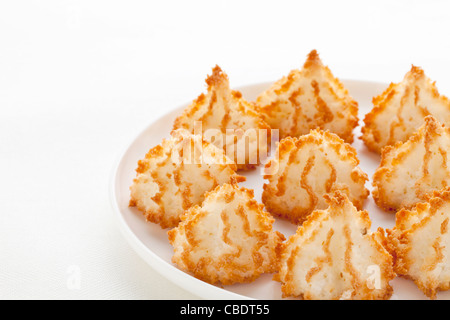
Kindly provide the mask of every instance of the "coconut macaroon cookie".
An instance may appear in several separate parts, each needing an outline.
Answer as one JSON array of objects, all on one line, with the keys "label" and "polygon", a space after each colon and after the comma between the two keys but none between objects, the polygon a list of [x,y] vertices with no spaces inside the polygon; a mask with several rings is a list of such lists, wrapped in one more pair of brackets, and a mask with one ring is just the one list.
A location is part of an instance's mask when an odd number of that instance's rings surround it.
[{"label": "coconut macaroon cookie", "polygon": [[396,226],[391,230],[387,230],[388,238],[388,248],[392,253],[394,257],[394,266],[396,274],[412,279],[423,292],[430,298],[436,298],[437,290],[450,290],[450,233],[449,229],[450,209],[450,188],[448,187],[440,191],[436,191],[427,198],[427,202],[419,203],[411,210],[403,209],[396,214]]},{"label": "coconut macaroon cookie", "polygon": [[174,129],[183,128],[193,133],[203,133],[205,139],[224,149],[228,157],[235,161],[239,170],[254,169],[267,154],[270,147],[271,130],[269,126],[255,110],[254,106],[245,100],[240,92],[230,89],[228,77],[218,65],[206,80],[207,86],[207,94],[202,94],[175,120]]},{"label": "coconut macaroon cookie", "polygon": [[373,233],[369,232],[371,224],[367,211],[358,211],[344,194],[338,191],[332,196],[325,196],[329,205],[328,209],[316,211],[310,215],[303,225],[298,227],[296,234],[292,235],[283,245],[279,273],[274,276],[274,280],[282,282],[281,288],[284,297],[291,296],[309,300],[353,299],[358,300],[389,299],[393,291],[389,283],[395,276],[392,265],[392,257],[381,243],[383,238],[382,228]]},{"label": "coconut macaroon cookie", "polygon": [[285,77],[276,82],[256,99],[256,103],[265,121],[274,129],[279,129],[281,138],[292,136],[296,137],[308,133],[312,129],[318,128],[336,133],[347,142],[351,143],[353,139],[353,130],[358,124],[358,103],[352,98],[339,80],[335,78],[328,67],[324,66],[315,49],[309,53],[302,70],[293,70]]},{"label": "coconut macaroon cookie", "polygon": [[162,144],[151,149],[143,160],[138,161],[137,175],[130,188],[131,192],[130,206],[135,206],[144,213],[148,221],[160,224],[162,228],[174,227],[179,223],[180,217],[184,211],[193,205],[201,203],[204,198],[204,193],[213,189],[217,186],[224,183],[244,181],[246,179],[236,174],[236,166],[232,160],[226,157],[222,150],[207,142],[200,136],[195,136],[182,129],[171,132],[171,139],[164,139]]},{"label": "coconut macaroon cookie", "polygon": [[263,206],[255,201],[253,191],[243,188],[239,188],[236,183],[220,185],[214,191],[208,192],[202,204],[190,208],[182,217],[182,222],[175,228],[168,232],[170,242],[174,248],[173,262],[184,271],[190,272],[196,277],[211,284],[218,283],[225,285],[244,282],[251,282],[263,273],[276,272],[280,246],[285,237],[278,232],[272,230],[273,219],[269,213],[263,211]]},{"label": "coconut macaroon cookie", "polygon": [[383,149],[381,162],[373,177],[373,188],[372,195],[377,205],[387,211],[395,211],[402,208],[409,208],[426,199],[427,194],[450,185],[450,160],[449,156],[450,144],[450,128],[443,127],[433,116],[426,116],[423,126],[405,142],[398,142],[393,146],[387,146]]},{"label": "coconut macaroon cookie", "polygon": [[443,124],[450,127],[450,102],[448,98],[439,94],[435,84],[424,73],[420,67],[412,66],[411,70],[405,75],[403,81],[397,84],[391,83],[389,87],[380,95],[373,98],[373,109],[364,117],[364,125],[361,130],[363,134],[361,138],[370,150],[381,153],[382,148],[387,145],[393,145],[398,141],[406,141],[423,123],[424,117],[431,115]]},{"label": "coconut macaroon cookie", "polygon": [[263,187],[262,201],[268,211],[274,215],[287,219],[294,223],[302,223],[310,213],[317,209],[324,209],[328,206],[323,196],[339,190],[346,194],[356,207],[361,209],[370,192],[365,188],[365,184],[368,179],[367,175],[358,166],[359,162],[355,149],[334,134],[326,131],[312,130],[309,134],[296,138],[289,137],[281,140],[278,145],[275,158],[271,160],[265,165],[265,179],[269,180]]}]

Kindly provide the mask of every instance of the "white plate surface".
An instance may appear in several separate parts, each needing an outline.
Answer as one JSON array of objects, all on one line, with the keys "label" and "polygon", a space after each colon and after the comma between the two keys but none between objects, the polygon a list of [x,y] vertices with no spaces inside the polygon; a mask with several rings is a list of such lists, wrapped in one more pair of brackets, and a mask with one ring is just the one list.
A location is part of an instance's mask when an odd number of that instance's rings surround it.
[{"label": "white plate surface", "polygon": [[[272,274],[265,274],[250,284],[238,284],[220,287],[203,282],[178,269],[171,261],[173,251],[167,237],[167,231],[152,223],[146,222],[142,214],[137,209],[128,207],[129,197],[129,188],[135,175],[135,171],[138,160],[143,158],[150,148],[161,143],[162,139],[169,137],[174,119],[178,116],[187,105],[186,104],[164,116],[151,124],[128,145],[115,166],[110,184],[110,194],[113,208],[122,232],[133,248],[154,270],[184,289],[202,298],[209,299],[281,299],[280,283],[273,281]],[[344,84],[352,96],[359,104],[359,116],[361,125],[364,114],[370,111],[372,107],[372,97],[378,95],[386,88],[387,84],[371,82],[350,80],[343,80]],[[371,191],[371,178],[379,163],[379,156],[367,150],[360,138],[360,127],[354,130],[355,139],[353,146],[357,151],[362,170],[368,174],[370,179],[366,186]],[[428,299],[425,295],[418,289],[412,281],[401,278],[397,278],[390,282],[394,289],[393,299]],[[395,214],[383,212],[376,205],[370,195],[364,207],[369,212],[372,223],[372,231],[379,227],[390,228],[395,225]],[[264,182],[259,169],[244,174],[248,180],[240,185],[254,190],[256,199],[261,203],[261,195]],[[264,90],[269,87],[272,83],[262,83],[238,88],[247,100],[252,101]],[[287,238],[296,231],[296,226],[283,220],[277,219],[273,228],[283,233]],[[438,299],[450,299],[450,291],[438,293]]]}]

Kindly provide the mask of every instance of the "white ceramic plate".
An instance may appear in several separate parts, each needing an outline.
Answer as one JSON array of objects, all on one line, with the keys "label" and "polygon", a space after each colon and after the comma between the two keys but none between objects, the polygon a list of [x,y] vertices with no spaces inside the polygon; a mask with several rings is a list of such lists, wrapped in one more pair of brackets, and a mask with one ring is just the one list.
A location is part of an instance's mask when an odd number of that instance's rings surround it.
[{"label": "white ceramic plate", "polygon": [[[169,137],[174,119],[178,116],[187,105],[186,104],[164,116],[151,124],[127,146],[114,169],[110,187],[111,201],[121,229],[126,238],[137,253],[155,270],[174,283],[188,291],[202,298],[209,299],[281,299],[280,283],[273,281],[272,274],[265,274],[250,284],[239,284],[221,287],[208,284],[178,269],[171,261],[173,251],[167,237],[167,230],[163,230],[156,224],[146,222],[143,216],[137,209],[129,207],[129,188],[135,175],[135,171],[138,160],[143,158],[150,148],[161,143],[162,139]],[[365,114],[372,109],[372,97],[378,95],[386,88],[387,84],[362,81],[346,80],[344,84],[352,96],[359,104],[360,125]],[[360,126],[354,130],[355,138],[353,146],[357,151],[361,162],[360,166],[371,178],[379,163],[379,156],[367,150],[360,138]],[[394,289],[393,299],[427,299],[412,281],[401,278],[396,278],[391,283]],[[369,212],[372,223],[372,231],[378,227],[389,228],[393,227],[395,223],[395,216],[391,213],[385,213],[375,205],[373,199],[369,197],[364,207]],[[251,172],[242,174],[247,176],[247,181],[241,185],[255,190],[255,198],[261,203],[262,187],[264,183],[260,170],[257,169]],[[238,88],[247,100],[253,101],[261,92],[269,87],[272,83],[262,83]],[[284,234],[287,238],[296,231],[296,226],[288,222],[278,219],[273,227]],[[450,299],[450,291],[438,293],[438,299]],[[371,181],[367,183],[367,189],[372,190]]]}]

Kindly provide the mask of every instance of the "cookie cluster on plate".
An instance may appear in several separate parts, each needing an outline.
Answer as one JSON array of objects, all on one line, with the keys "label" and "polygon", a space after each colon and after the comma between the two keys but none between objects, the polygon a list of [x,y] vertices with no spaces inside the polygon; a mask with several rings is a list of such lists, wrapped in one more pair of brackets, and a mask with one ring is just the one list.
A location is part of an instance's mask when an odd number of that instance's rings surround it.
[{"label": "cookie cluster on plate", "polygon": [[[274,280],[281,282],[282,295],[305,299],[389,299],[393,292],[390,281],[398,275],[412,279],[427,296],[435,299],[437,291],[450,289],[450,238],[449,233],[450,205],[450,128],[450,101],[438,93],[435,85],[419,67],[413,66],[401,83],[390,85],[380,96],[373,98],[373,109],[365,115],[361,138],[369,150],[381,154],[381,160],[372,180],[374,201],[382,210],[396,214],[396,225],[393,229],[371,231],[369,213],[363,209],[370,192],[365,186],[370,177],[359,167],[358,155],[351,144],[354,140],[353,130],[358,124],[358,104],[343,85],[322,62],[314,49],[300,70],[293,70],[259,95],[255,101],[247,101],[240,92],[231,89],[228,77],[217,65],[206,79],[207,91],[196,98],[174,122],[171,136],[152,149],[138,163],[137,174],[131,187],[130,205],[143,212],[148,221],[169,229],[168,239],[174,249],[172,261],[181,269],[208,283],[227,285],[252,282],[263,273],[274,273]],[[261,204],[256,200],[253,191],[238,185],[246,179],[237,172],[252,170],[264,164],[264,183]],[[297,225],[297,232],[287,238],[273,227],[275,219],[283,219]],[[273,136],[281,137],[271,158],[267,160]]]}]

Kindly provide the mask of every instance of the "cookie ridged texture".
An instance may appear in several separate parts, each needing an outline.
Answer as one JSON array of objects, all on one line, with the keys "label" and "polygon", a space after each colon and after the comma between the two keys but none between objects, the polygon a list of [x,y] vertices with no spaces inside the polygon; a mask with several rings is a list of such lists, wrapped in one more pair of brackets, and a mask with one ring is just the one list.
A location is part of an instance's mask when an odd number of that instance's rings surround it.
[{"label": "cookie ridged texture", "polygon": [[450,211],[450,188],[448,187],[440,191],[436,191],[429,195],[426,202],[419,203],[411,210],[403,209],[396,214],[396,226],[391,230],[387,230],[388,248],[394,257],[394,267],[397,274],[413,280],[422,291],[429,297],[434,299],[439,290],[450,290],[450,233],[449,229]]},{"label": "cookie ridged texture", "polygon": [[181,129],[172,132],[170,139],[164,139],[162,144],[151,149],[144,158],[138,162],[137,174],[130,189],[131,193],[130,206],[135,206],[145,214],[147,220],[159,224],[163,228],[175,227],[179,222],[181,215],[190,207],[203,201],[205,192],[213,189],[219,185],[233,181],[242,181],[246,179],[236,174],[236,166],[232,160],[226,157],[223,150],[203,140],[201,136],[193,135]]},{"label": "cookie ridged texture", "polygon": [[450,149],[450,130],[442,125],[432,116],[426,116],[424,125],[405,142],[398,142],[393,146],[387,146],[383,149],[381,162],[373,177],[373,188],[372,195],[377,205],[387,211],[394,211],[404,208],[409,208],[426,199],[427,194],[440,190],[450,184],[450,161],[448,153]]},{"label": "cookie ridged texture", "polygon": [[256,103],[265,121],[274,129],[279,129],[280,138],[291,136],[296,137],[308,133],[312,129],[318,128],[335,133],[350,144],[353,140],[353,130],[358,124],[358,103],[353,99],[340,81],[333,75],[328,67],[324,66],[316,51],[312,50],[301,70],[293,70],[285,77],[276,82],[256,99]]},{"label": "cookie ridged texture", "polygon": [[271,215],[263,210],[263,206],[255,201],[253,191],[245,188],[239,188],[235,183],[223,185],[208,193],[203,203],[186,211],[179,226],[169,231],[169,240],[174,248],[174,254],[172,260],[180,269],[192,273],[195,277],[212,284],[219,283],[225,285],[236,283],[245,283],[253,281],[263,273],[275,272],[278,267],[278,259],[281,242],[284,241],[284,236],[278,232],[272,230],[273,219]]},{"label": "cookie ridged texture", "polygon": [[405,75],[403,81],[399,83],[391,83],[389,87],[380,95],[373,98],[373,108],[369,113],[365,115],[361,138],[370,150],[380,153],[383,147],[389,145],[393,145],[398,141],[406,141],[423,123],[424,117],[431,115],[443,124],[450,127],[450,102],[447,97],[440,95],[434,82],[429,79],[421,68],[416,66],[412,66],[411,70]]},{"label": "cookie ridged texture", "polygon": [[[260,160],[266,155],[270,147],[271,133],[269,125],[265,122],[252,104],[244,99],[239,91],[235,91],[230,89],[228,77],[217,65],[213,70],[212,74],[206,79],[207,87],[207,93],[201,95],[188,107],[184,110],[183,114],[176,119],[174,123],[174,129],[183,128],[193,133],[196,131],[195,122],[201,122],[203,133],[207,130],[217,130],[222,133],[222,137],[214,142],[217,146],[223,147],[227,154],[237,165],[239,170],[248,170],[253,169],[260,164]],[[220,143],[216,144],[218,140]]]},{"label": "cookie ridged texture", "polygon": [[389,283],[395,276],[392,265],[392,257],[379,240],[383,238],[382,228],[371,234],[370,229],[371,223],[367,211],[358,211],[343,193],[338,191],[332,196],[326,196],[329,206],[326,210],[318,210],[311,214],[302,226],[298,227],[297,232],[286,241],[283,245],[281,256],[279,273],[275,275],[274,279],[282,283],[281,289],[284,297],[290,296],[308,300],[328,300],[349,299],[362,300],[389,299],[392,294],[393,290]]},{"label": "cookie ridged texture", "polygon": [[262,200],[268,211],[274,215],[287,219],[294,223],[302,223],[315,209],[326,209],[327,205],[323,195],[332,194],[335,190],[340,190],[347,195],[357,208],[361,209],[370,192],[365,188],[365,184],[368,179],[367,175],[358,166],[359,162],[355,149],[334,134],[326,131],[312,130],[309,134],[296,138],[289,137],[281,140],[278,146],[275,159],[270,160],[266,165],[264,178],[269,181],[263,186]]}]

